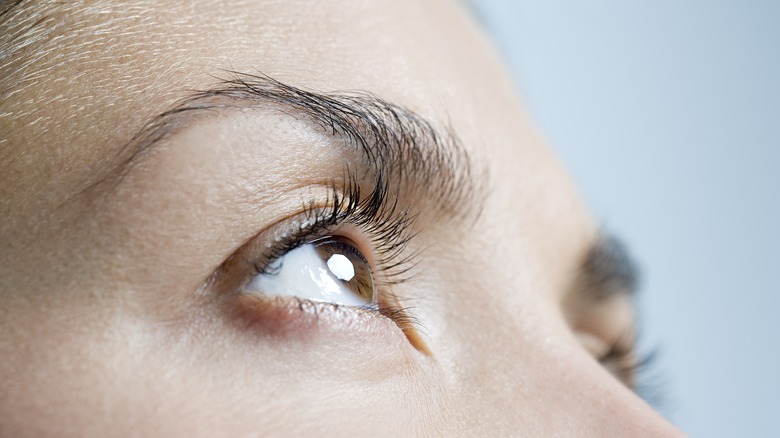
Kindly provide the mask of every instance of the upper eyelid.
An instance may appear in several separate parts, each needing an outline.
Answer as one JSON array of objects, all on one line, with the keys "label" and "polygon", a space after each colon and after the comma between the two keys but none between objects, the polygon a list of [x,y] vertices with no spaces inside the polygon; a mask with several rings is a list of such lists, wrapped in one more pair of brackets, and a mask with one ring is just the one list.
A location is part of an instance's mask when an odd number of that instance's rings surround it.
[{"label": "upper eyelid", "polygon": [[[361,193],[358,177],[347,168],[343,179],[340,183],[329,186],[329,191],[318,195],[320,199],[313,199],[300,207],[298,212],[268,227],[253,237],[233,254],[241,254],[251,260],[254,266],[255,259],[265,267],[283,252],[290,250],[307,240],[332,232],[337,228],[351,227],[367,235],[368,242],[353,233],[349,236],[352,240],[371,245],[371,252],[367,255],[372,265],[381,270],[382,276],[375,280],[394,278],[392,283],[404,281],[400,276],[411,263],[409,259],[402,259],[402,255],[409,241],[414,234],[413,221],[405,216],[406,210],[402,209],[395,198],[391,199],[392,193],[380,187],[374,187],[374,191],[365,195]],[[404,269],[398,272],[393,269]],[[262,272],[262,268],[254,270]]]},{"label": "upper eyelid", "polygon": [[[371,250],[376,253],[377,246],[381,246],[388,241],[394,241],[391,254],[380,254],[371,264],[374,275],[374,284],[384,303],[376,311],[386,317],[392,319],[405,334],[410,343],[423,353],[431,353],[419,334],[425,331],[420,322],[411,312],[408,307],[402,307],[401,303],[406,301],[393,290],[395,285],[406,280],[397,278],[391,281],[386,280],[393,274],[392,269],[411,264],[412,260],[400,258],[411,237],[407,233],[413,225],[399,217],[394,207],[372,207],[372,202],[388,203],[388,191],[381,191],[379,199],[369,195],[362,198],[358,192],[350,192],[349,187],[354,190],[356,186],[344,183],[345,190],[338,199],[337,194],[342,192],[337,188],[333,187],[334,198],[331,213],[321,207],[302,206],[303,210],[321,212],[302,220],[311,222],[302,228],[294,218],[303,216],[294,215],[266,229],[265,234],[274,235],[273,228],[277,227],[282,230],[286,227],[289,231],[287,240],[283,239],[272,244],[275,252],[261,251],[247,257],[245,247],[256,249],[268,241],[261,240],[263,232],[255,236],[232,255],[211,277],[210,284],[217,294],[231,296],[242,296],[241,290],[257,273],[257,269],[247,272],[246,266],[254,266],[252,260],[262,254],[264,263],[268,264],[296,245],[317,237],[318,230],[327,235],[341,225],[349,224],[367,234],[375,233],[368,239],[373,244]],[[236,270],[224,266],[232,261],[240,264]],[[220,281],[220,276],[235,280],[231,282]],[[276,235],[286,235],[283,231],[276,231]],[[408,273],[405,269],[396,275]],[[341,202],[337,199],[350,200]]]}]

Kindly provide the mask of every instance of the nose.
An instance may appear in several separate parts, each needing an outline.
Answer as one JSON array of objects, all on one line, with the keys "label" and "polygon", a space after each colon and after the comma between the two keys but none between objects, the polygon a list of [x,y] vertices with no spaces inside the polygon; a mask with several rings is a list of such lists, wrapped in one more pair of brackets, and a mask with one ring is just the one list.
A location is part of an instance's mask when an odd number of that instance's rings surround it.
[{"label": "nose", "polygon": [[579,363],[575,361],[569,371],[559,370],[560,376],[547,382],[547,390],[562,408],[556,416],[559,424],[568,424],[565,428],[584,436],[632,437],[675,437],[684,435],[632,391],[607,372],[595,361],[585,356]]},{"label": "nose", "polygon": [[469,435],[490,436],[536,436],[659,437],[680,437],[684,435],[633,392],[606,370],[571,338],[553,334],[542,336],[538,330],[533,337],[493,337],[498,349],[488,347],[484,339],[478,348],[481,364],[467,370],[461,375],[459,395],[468,412],[460,412],[461,418],[473,418],[462,425]]},{"label": "nose", "polygon": [[[462,305],[462,301],[454,301],[446,331],[436,333],[432,350],[442,372],[441,387],[446,393],[445,421],[467,436],[536,436],[679,437],[684,435],[614,376],[582,346],[556,304],[551,301],[526,298],[521,304],[504,306],[482,305],[484,301]],[[496,288],[482,289],[496,302],[502,297],[518,296],[519,287],[498,292]]]},{"label": "nose", "polygon": [[[615,378],[586,353],[543,343],[533,347],[524,346],[519,354],[505,354],[514,348],[504,349],[502,357],[483,350],[482,365],[471,368],[459,367],[455,373],[464,373],[457,376],[453,391],[457,395],[449,400],[454,404],[466,408],[455,412],[455,418],[449,423],[468,436],[538,436],[551,437],[566,436],[611,437],[680,437],[685,435]],[[523,341],[515,337],[514,342]]]}]

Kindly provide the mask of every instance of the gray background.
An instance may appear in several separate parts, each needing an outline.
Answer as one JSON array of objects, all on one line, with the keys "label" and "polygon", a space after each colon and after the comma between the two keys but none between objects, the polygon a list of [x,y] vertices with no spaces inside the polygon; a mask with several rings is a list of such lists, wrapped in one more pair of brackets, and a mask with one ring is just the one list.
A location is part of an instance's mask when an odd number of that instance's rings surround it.
[{"label": "gray background", "polygon": [[657,0],[651,2],[546,0],[476,0],[471,2],[505,57],[538,126],[575,177],[596,215],[629,243],[644,269],[642,301],[644,344],[662,347],[660,365],[668,394],[660,409],[686,432],[697,437],[745,437],[780,436],[780,343],[777,339],[780,295],[775,268],[780,257],[780,205],[778,201],[780,146],[780,1],[740,0],[723,1]]}]

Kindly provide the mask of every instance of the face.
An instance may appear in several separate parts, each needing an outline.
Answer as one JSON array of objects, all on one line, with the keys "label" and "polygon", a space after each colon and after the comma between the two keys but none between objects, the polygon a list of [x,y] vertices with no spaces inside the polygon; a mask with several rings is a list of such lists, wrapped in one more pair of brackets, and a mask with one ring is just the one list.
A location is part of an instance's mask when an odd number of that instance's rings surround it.
[{"label": "face", "polygon": [[459,436],[529,435],[671,436],[678,433],[630,390],[635,383],[631,296],[634,275],[623,246],[597,231],[564,172],[535,132],[499,61],[464,11],[445,1],[298,2],[104,1],[19,4],[0,18],[0,78],[0,194],[0,432],[4,435],[111,435],[212,436],[216,435]]}]

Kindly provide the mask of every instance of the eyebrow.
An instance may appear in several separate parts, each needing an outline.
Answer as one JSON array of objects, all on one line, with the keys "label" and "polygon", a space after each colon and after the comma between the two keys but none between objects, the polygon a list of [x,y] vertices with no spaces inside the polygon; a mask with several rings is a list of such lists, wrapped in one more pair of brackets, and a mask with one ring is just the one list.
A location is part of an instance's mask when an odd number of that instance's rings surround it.
[{"label": "eyebrow", "polygon": [[581,294],[593,301],[601,301],[617,295],[625,295],[634,296],[638,289],[640,273],[637,265],[624,243],[617,236],[602,232],[591,245],[581,263],[575,283],[575,293]]},{"label": "eyebrow", "polygon": [[[475,173],[471,158],[452,128],[448,126],[436,128],[432,122],[401,106],[389,102],[373,94],[363,91],[322,93],[291,86],[265,75],[230,72],[231,77],[206,90],[197,91],[149,121],[125,146],[121,154],[126,157],[113,173],[120,178],[135,167],[157,145],[191,123],[196,118],[222,110],[254,108],[274,109],[322,130],[358,151],[362,157],[362,167],[376,178],[375,187],[381,191],[391,190],[415,200],[415,204],[431,202],[436,205],[425,205],[445,210],[452,216],[476,219],[484,200],[487,172]],[[385,195],[374,191],[373,196]]]},{"label": "eyebrow", "polygon": [[4,2],[0,2],[0,18],[1,18],[7,14],[13,9],[23,2],[23,0],[9,0],[11,1]]}]

